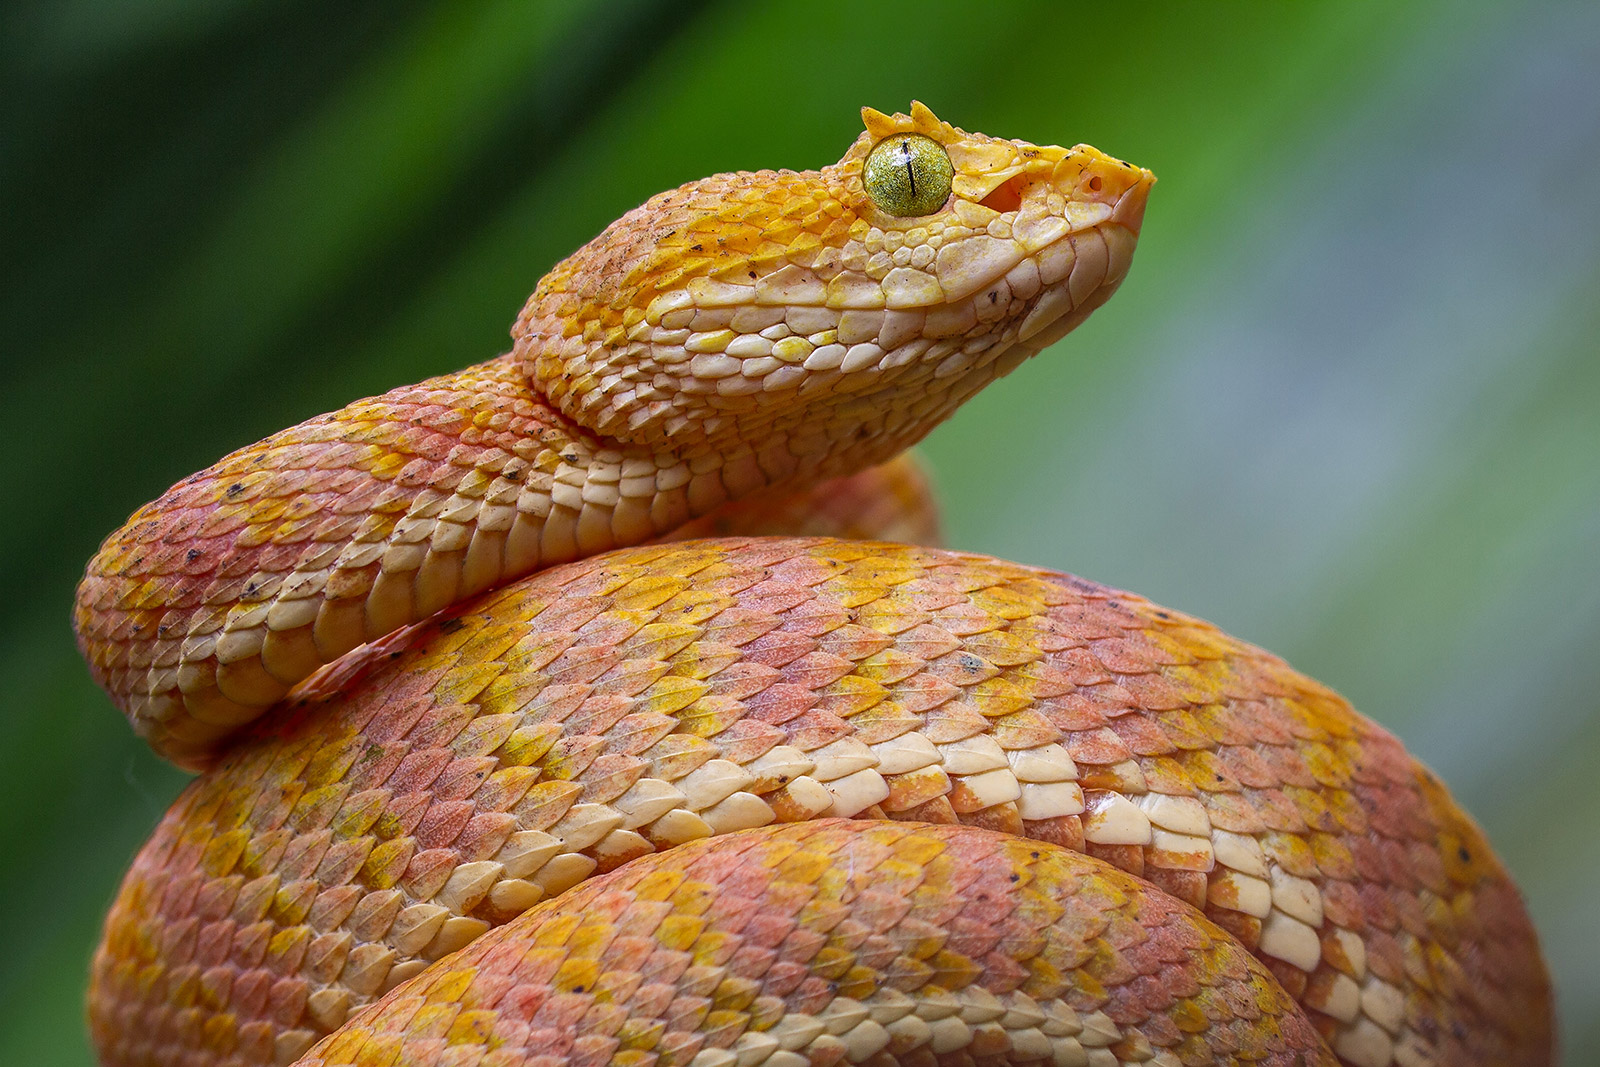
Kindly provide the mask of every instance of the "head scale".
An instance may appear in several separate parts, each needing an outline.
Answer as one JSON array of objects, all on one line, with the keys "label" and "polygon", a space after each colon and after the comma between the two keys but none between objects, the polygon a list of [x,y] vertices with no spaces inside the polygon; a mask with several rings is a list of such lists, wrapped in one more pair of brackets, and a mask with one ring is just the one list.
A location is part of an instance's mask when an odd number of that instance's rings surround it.
[{"label": "head scale", "polygon": [[803,470],[821,475],[885,458],[915,442],[972,393],[1069,331],[1113,292],[1128,269],[1153,175],[1088,147],[1060,148],[966,133],[914,101],[908,115],[862,110],[865,131],[838,163],[811,172],[771,171],[717,175],[658,195],[622,218],[546,276],[513,329],[518,351],[536,385],[563,413],[607,439],[690,458],[706,452],[755,454],[776,479]]}]

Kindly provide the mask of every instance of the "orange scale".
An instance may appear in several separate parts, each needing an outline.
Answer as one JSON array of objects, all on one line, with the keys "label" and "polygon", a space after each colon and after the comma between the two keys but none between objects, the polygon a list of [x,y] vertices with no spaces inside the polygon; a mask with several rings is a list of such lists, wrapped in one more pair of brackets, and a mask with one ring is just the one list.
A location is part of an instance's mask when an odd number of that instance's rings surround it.
[{"label": "orange scale", "polygon": [[1046,666],[1038,667],[1041,684],[1048,682],[1052,689],[1065,694],[1078,688],[1105,684],[1111,681],[1111,676],[1098,662],[1086,647],[1069,647],[1050,655]]},{"label": "orange scale", "polygon": [[[444,746],[450,744],[475,714],[475,709],[469,705],[444,703],[431,707],[407,737],[413,744],[434,754],[442,765],[438,769],[441,774],[453,763],[478,763],[480,759],[453,760],[454,753]],[[454,683],[464,679],[448,678],[438,687],[442,698]]]},{"label": "orange scale", "polygon": [[1125,714],[1110,720],[1108,728],[1113,731],[1133,755],[1143,757],[1166,755],[1177,751],[1177,747],[1169,736],[1164,721],[1159,723],[1149,716],[1138,714]]},{"label": "orange scale", "polygon": [[1111,718],[1143,710],[1128,689],[1117,682],[1105,682],[1081,690],[1092,702],[1098,714],[1106,718]]},{"label": "orange scale", "polygon": [[1148,757],[1137,760],[1150,792],[1171,796],[1193,797],[1199,793],[1187,769],[1181,760],[1169,757]]},{"label": "orange scale", "polygon": [[1356,860],[1346,837],[1337,833],[1317,832],[1310,835],[1310,846],[1318,868],[1325,877],[1342,881],[1350,881],[1359,877]]},{"label": "orange scale", "polygon": [[1165,664],[1171,657],[1141,637],[1129,637],[1118,635],[1093,639],[1089,646],[1096,659],[1107,669],[1119,675],[1136,676],[1148,673]]},{"label": "orange scale", "polygon": [[1120,684],[1129,693],[1134,704],[1139,707],[1153,711],[1173,711],[1190,707],[1195,701],[1193,697],[1193,687],[1183,684],[1171,676],[1171,672],[1187,669],[1182,667],[1165,667],[1158,673],[1153,672],[1127,676],[1120,679]]},{"label": "orange scale", "polygon": [[1040,709],[1060,729],[1066,731],[1087,731],[1103,726],[1108,718],[1103,707],[1084,693],[1074,692],[1044,700]]},{"label": "orange scale", "polygon": [[413,833],[434,800],[423,784],[405,792],[398,792],[401,783],[390,783],[396,787],[396,795],[388,802],[374,824],[374,830],[379,836],[391,838]]},{"label": "orange scale", "polygon": [[1392,895],[1394,910],[1401,931],[1421,941],[1429,942],[1433,940],[1423,896],[1415,893],[1405,892],[1397,892]]},{"label": "orange scale", "polygon": [[431,784],[430,791],[436,801],[463,801],[473,795],[480,787],[488,775],[498,764],[492,756],[476,756],[455,759],[446,764]]},{"label": "orange scale", "polygon": [[804,718],[788,730],[789,743],[808,752],[844,737],[850,736],[855,732],[848,722],[820,709],[806,713]]},{"label": "orange scale", "polygon": [[973,635],[964,643],[969,651],[1002,668],[1013,668],[1034,662],[1040,658],[1040,650],[1024,635],[1019,635],[1000,630]]},{"label": "orange scale", "polygon": [[1296,748],[1289,745],[1257,746],[1257,751],[1267,766],[1275,784],[1282,787],[1316,788],[1317,781],[1310,773]]},{"label": "orange scale", "polygon": [[1254,747],[1229,745],[1217,749],[1216,758],[1226,772],[1248,789],[1257,790],[1271,788],[1277,784],[1277,779],[1269,762]]},{"label": "orange scale", "polygon": [[1282,720],[1282,706],[1280,702],[1262,700],[1254,694],[1242,697],[1235,696],[1227,702],[1230,720],[1236,724],[1249,743],[1276,747],[1290,744],[1294,739]]},{"label": "orange scale", "polygon": [[388,841],[373,848],[361,870],[361,881],[373,890],[387,890],[398,884],[408,868],[416,850],[415,839],[408,837]]},{"label": "orange scale", "polygon": [[193,904],[194,914],[200,919],[219,920],[227,917],[232,910],[244,883],[243,877],[239,875],[232,875],[225,878],[215,878],[205,883],[198,891]]},{"label": "orange scale", "polygon": [[[1030,710],[1019,710],[990,719],[989,735],[1003,749],[1010,751],[1034,748],[1059,741],[1064,737],[1063,732],[1045,716]],[[989,715],[991,710],[980,705],[977,709],[980,714]]]},{"label": "orange scale", "polygon": [[1240,793],[1200,792],[1199,797],[1205,807],[1213,828],[1241,834],[1255,834],[1265,831],[1266,826],[1257,809],[1251,802],[1248,795]]},{"label": "orange scale", "polygon": [[[716,737],[739,722],[747,712],[741,701],[732,698],[708,696],[695,701],[680,712],[677,717],[680,729],[701,737]],[[822,702],[825,706],[831,702],[831,698],[825,698]]]},{"label": "orange scale", "polygon": [[1293,876],[1315,880],[1321,877],[1313,852],[1303,836],[1297,832],[1268,831],[1258,836],[1258,841],[1267,857]]},{"label": "orange scale", "polygon": [[1061,742],[1076,763],[1100,766],[1114,764],[1132,758],[1132,754],[1118,736],[1109,729],[1102,727],[1097,729],[1069,732]]},{"label": "orange scale", "polygon": [[934,623],[956,636],[965,638],[984,633],[1002,626],[1002,617],[969,603],[960,603],[941,609],[934,613]]},{"label": "orange scale", "polygon": [[846,676],[853,670],[853,664],[848,660],[820,651],[813,651],[782,667],[782,673],[786,682],[812,690],[820,690]]},{"label": "orange scale", "polygon": [[867,710],[851,717],[850,722],[857,732],[857,737],[865,744],[875,744],[890,740],[911,731],[921,730],[924,726],[923,708],[920,703],[915,707],[908,707],[904,701],[887,698]]},{"label": "orange scale", "polygon": [[1244,788],[1212,749],[1197,749],[1180,753],[1176,757],[1185,775],[1195,788],[1203,793],[1239,793]]},{"label": "orange scale", "polygon": [[436,848],[415,852],[399,884],[411,897],[421,900],[431,899],[443,886],[458,863],[458,856],[453,848]]},{"label": "orange scale", "polygon": [[470,818],[453,844],[463,863],[485,859],[497,852],[517,826],[516,819],[507,813],[493,812],[480,812]]},{"label": "orange scale", "polygon": [[1284,794],[1295,806],[1306,826],[1312,830],[1326,832],[1338,831],[1339,827],[1337,820],[1330,813],[1322,792],[1317,789],[1310,789],[1287,785],[1283,790]]},{"label": "orange scale", "polygon": [[349,882],[363,866],[376,842],[374,838],[368,836],[332,844],[318,866],[315,878],[320,885],[342,886]]},{"label": "orange scale", "polygon": [[1156,720],[1176,747],[1186,750],[1208,750],[1214,746],[1215,741],[1208,724],[1186,708],[1173,711],[1152,712],[1150,716]]},{"label": "orange scale", "polygon": [[949,794],[952,789],[952,782],[942,767],[934,765],[907,773],[885,776],[891,794],[879,804],[884,811],[893,814],[910,810]]},{"label": "orange scale", "polygon": [[317,930],[328,931],[344,923],[367,893],[367,887],[356,885],[341,885],[319,891],[306,920]]},{"label": "orange scale", "polygon": [[786,682],[777,682],[751,697],[746,703],[747,713],[760,721],[776,726],[780,726],[806,713],[816,705],[818,697],[808,686]]},{"label": "orange scale", "polygon": [[829,684],[819,695],[817,704],[821,710],[847,719],[873,708],[888,696],[888,690],[882,685],[869,679],[852,674]]},{"label": "orange scale", "polygon": [[298,882],[304,879],[310,879],[324,856],[332,840],[331,831],[321,829],[306,833],[299,834],[291,839],[276,873],[287,882]]},{"label": "orange scale", "polygon": [[861,660],[857,668],[857,675],[883,685],[891,685],[902,682],[920,672],[925,667],[925,659],[898,648],[886,647]]},{"label": "orange scale", "polygon": [[716,742],[722,753],[720,757],[743,766],[764,755],[774,747],[785,742],[787,736],[781,729],[746,715],[716,734]]}]

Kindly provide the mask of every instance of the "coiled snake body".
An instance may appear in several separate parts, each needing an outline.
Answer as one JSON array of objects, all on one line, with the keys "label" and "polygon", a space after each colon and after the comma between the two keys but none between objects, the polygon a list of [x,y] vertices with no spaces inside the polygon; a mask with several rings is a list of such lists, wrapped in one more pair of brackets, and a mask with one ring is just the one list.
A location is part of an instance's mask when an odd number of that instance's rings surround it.
[{"label": "coiled snake body", "polygon": [[1433,776],[1335,694],[1208,625],[1082,580],[976,556],[876,541],[748,536],[772,531],[917,536],[895,501],[921,497],[916,468],[897,456],[975,391],[1067,332],[1112,292],[1127,271],[1152,177],[1087,147],[1044,147],[961,132],[914,104],[910,116],[864,111],[866,131],[839,163],[817,172],[720,175],[653,198],[545,276],[516,324],[514,352],[478,367],[364,401],[269,438],[176,485],[105,542],[80,588],[75,622],[91,669],[159,752],[205,773],[181,795],[126,875],[92,968],[90,1023],[103,1063],[692,1067],[1151,1063],[1543,1064],[1552,1057],[1549,984],[1520,898],[1480,833]]}]

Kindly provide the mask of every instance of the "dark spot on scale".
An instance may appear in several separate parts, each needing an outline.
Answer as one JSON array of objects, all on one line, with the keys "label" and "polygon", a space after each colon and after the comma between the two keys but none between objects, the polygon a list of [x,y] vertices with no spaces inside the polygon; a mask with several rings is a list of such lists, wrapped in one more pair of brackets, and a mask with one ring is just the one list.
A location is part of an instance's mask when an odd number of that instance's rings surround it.
[{"label": "dark spot on scale", "polygon": [[1020,881],[1020,877],[1017,873],[1013,873],[1009,876],[1009,880],[1013,883]]},{"label": "dark spot on scale", "polygon": [[748,272],[748,276],[752,279],[757,278],[757,273],[753,270]]},{"label": "dark spot on scale", "polygon": [[1041,855],[1040,851],[1034,850],[1030,854],[1033,859],[1039,859]]},{"label": "dark spot on scale", "polygon": [[980,673],[982,669],[982,661],[976,656],[970,653],[962,652],[957,659],[957,663],[963,671],[973,674]]},{"label": "dark spot on scale", "polygon": [[1107,600],[1107,605],[1111,608],[1118,609],[1122,606],[1119,601],[1114,599]]},{"label": "dark spot on scale", "polygon": [[192,563],[198,559],[204,554],[204,550],[199,548],[191,548],[186,553],[186,562]]},{"label": "dark spot on scale", "polygon": [[255,596],[259,591],[259,584],[253,581],[247,583],[243,590],[243,598],[247,599]]},{"label": "dark spot on scale", "polygon": [[1458,846],[1458,857],[1462,863],[1470,863],[1472,858],[1469,850],[1464,846]]},{"label": "dark spot on scale", "polygon": [[458,618],[447,618],[442,620],[437,624],[437,628],[440,633],[447,634],[452,634],[462,629],[465,625],[464,621]]},{"label": "dark spot on scale", "polygon": [[1225,780],[1225,778],[1223,774],[1218,771],[1215,775],[1215,781],[1221,782]]},{"label": "dark spot on scale", "polygon": [[561,459],[565,462],[575,464],[578,462],[578,456],[574,453],[561,453]]},{"label": "dark spot on scale", "polygon": [[242,483],[235,482],[227,487],[225,491],[225,496],[229,499],[235,498],[242,493],[244,488]]},{"label": "dark spot on scale", "polygon": [[989,291],[988,296],[989,301],[993,306],[997,301],[998,295],[997,291]]},{"label": "dark spot on scale", "polygon": [[1171,617],[1169,613],[1163,610],[1159,610],[1155,612],[1156,617],[1163,620],[1167,620]]},{"label": "dark spot on scale", "polygon": [[691,250],[696,251],[703,251],[703,244],[696,244],[691,246]]}]

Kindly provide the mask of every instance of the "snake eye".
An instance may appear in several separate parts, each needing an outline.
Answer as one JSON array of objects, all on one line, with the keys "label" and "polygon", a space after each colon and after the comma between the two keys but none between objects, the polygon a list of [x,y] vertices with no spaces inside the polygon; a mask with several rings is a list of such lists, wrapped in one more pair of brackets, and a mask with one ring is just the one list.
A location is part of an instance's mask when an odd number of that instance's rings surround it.
[{"label": "snake eye", "polygon": [[954,169],[947,152],[937,141],[919,134],[895,134],[876,144],[865,161],[862,180],[868,194],[881,211],[899,217],[912,217],[933,214],[944,205],[950,195]]}]

